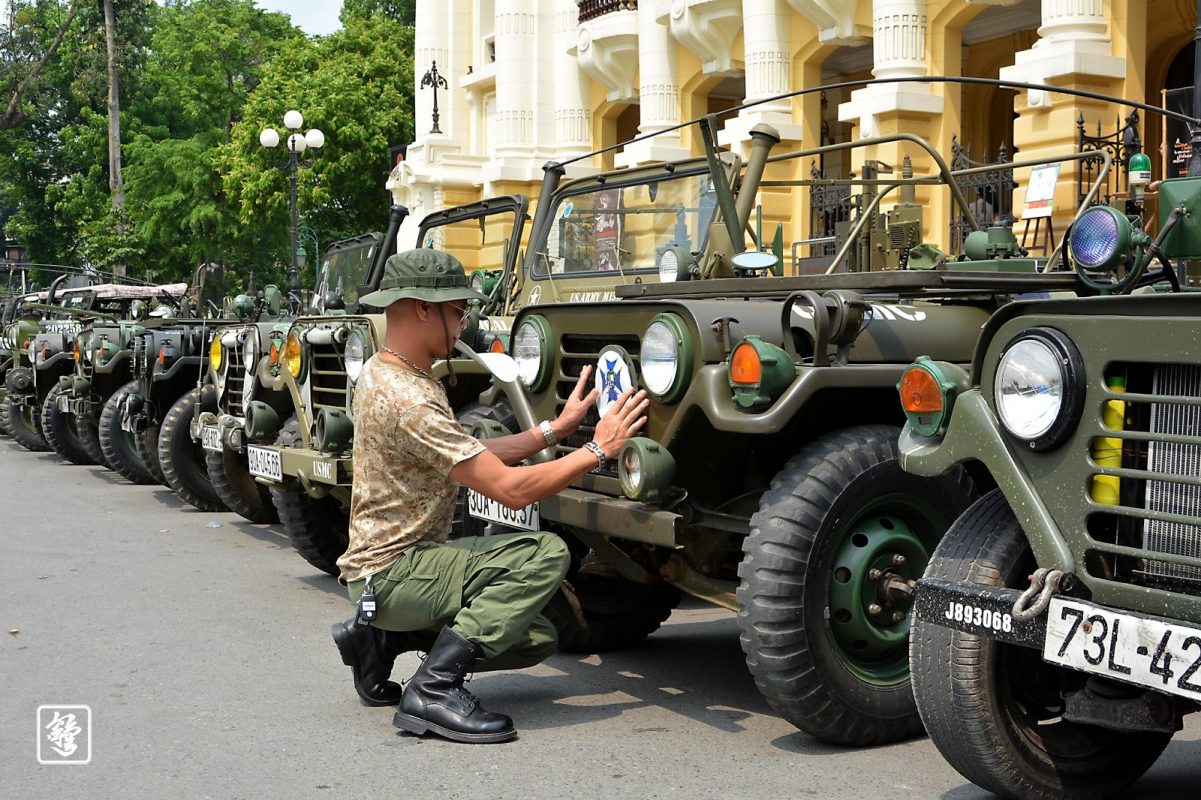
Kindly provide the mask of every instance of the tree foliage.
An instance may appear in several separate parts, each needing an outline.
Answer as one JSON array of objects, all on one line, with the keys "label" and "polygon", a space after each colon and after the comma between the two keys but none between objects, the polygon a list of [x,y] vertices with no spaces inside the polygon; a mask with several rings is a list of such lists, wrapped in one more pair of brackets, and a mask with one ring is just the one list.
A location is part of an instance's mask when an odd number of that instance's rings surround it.
[{"label": "tree foliage", "polygon": [[304,129],[315,127],[326,133],[322,150],[303,154],[308,166],[300,170],[299,205],[306,222],[318,231],[322,242],[384,227],[390,200],[384,184],[390,168],[389,148],[412,137],[412,29],[383,15],[362,18],[349,17],[345,28],[305,48],[290,48],[271,63],[257,92],[247,101],[243,121],[234,127],[232,139],[222,154],[224,189],[239,206],[241,222],[248,224],[261,218],[286,235],[288,228],[288,175],[271,162],[287,154],[266,151],[259,143],[259,132],[266,127],[280,127],[286,110],[297,109],[305,116]]},{"label": "tree foliage", "polygon": [[[253,270],[259,282],[283,279],[288,239],[288,175],[258,143],[258,132],[269,124],[280,128],[284,111],[295,107],[326,134],[326,146],[301,173],[300,212],[323,244],[384,225],[389,201],[384,185],[389,166],[388,147],[411,138],[412,3],[401,0],[346,0],[342,17],[345,29],[322,39],[308,38],[283,15],[259,9],[251,0],[114,0],[119,56],[126,226],[121,235],[109,204],[105,104],[107,89],[102,4],[94,0],[15,0],[14,24],[0,30],[0,89],[11,93],[40,61],[20,98],[22,125],[0,130],[0,150],[13,156],[0,161],[0,227],[24,245],[31,261],[103,266],[124,262],[132,275],[152,271],[159,280],[188,278],[200,263],[220,264],[245,277]],[[0,95],[2,114],[12,93]],[[73,3],[78,3],[74,17],[64,26]]]},{"label": "tree foliage", "polygon": [[415,25],[415,18],[416,0],[343,0],[340,18],[344,26],[353,18],[365,19],[375,16],[384,16],[411,27]]}]

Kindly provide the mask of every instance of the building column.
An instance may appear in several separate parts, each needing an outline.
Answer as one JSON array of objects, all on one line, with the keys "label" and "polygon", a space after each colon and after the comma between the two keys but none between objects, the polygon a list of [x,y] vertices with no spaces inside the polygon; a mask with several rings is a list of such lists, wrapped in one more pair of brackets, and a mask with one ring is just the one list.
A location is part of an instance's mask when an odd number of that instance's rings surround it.
[{"label": "building column", "polygon": [[[1116,94],[1120,94],[1126,72],[1126,59],[1113,55],[1104,0],[1043,0],[1040,38],[1031,49],[1015,54],[1015,64],[1000,71],[1000,78]],[[1119,110],[1110,104],[1067,95],[1032,90],[1018,95],[1014,104],[1019,116],[1014,125],[1014,142],[1020,159],[1033,159],[1065,152],[1074,152],[1077,144],[1077,117],[1082,114],[1090,130],[1100,121],[1103,127],[1111,126]],[[1061,169],[1054,199],[1052,220],[1058,235],[1063,233],[1077,206],[1075,165],[1069,161]],[[1020,187],[1015,191],[1014,212],[1020,218],[1030,171],[1018,170],[1014,176]],[[1115,7],[1145,0],[1110,0]]]},{"label": "building column", "polygon": [[[745,101],[750,102],[786,93],[792,90],[790,77],[791,67],[790,13],[785,0],[743,0],[743,15],[745,84]],[[765,123],[776,129],[784,140],[801,140],[802,126],[793,120],[791,99],[773,101],[741,111],[738,116],[728,120],[719,135],[720,143],[731,146],[749,141],[749,131],[756,124]]]},{"label": "building column", "polygon": [[536,58],[537,54],[537,0],[496,0],[495,7],[496,77],[496,128],[497,134],[496,153],[499,157],[532,155],[534,126]]},{"label": "building column", "polygon": [[[852,92],[850,100],[839,105],[839,121],[858,123],[857,136],[862,139],[901,133],[911,133],[934,143],[938,130],[938,118],[944,110],[944,99],[927,84],[913,83],[871,85]],[[927,0],[875,0],[873,8],[873,76],[880,79],[918,77],[929,75]],[[858,174],[865,160],[877,160],[891,166],[898,177],[905,155],[911,156],[915,178],[935,173],[936,166],[928,154],[904,143],[895,142],[853,150],[851,169]],[[926,241],[941,242],[941,221],[933,214],[926,214],[923,223]],[[919,187],[917,201],[930,209],[935,203],[934,193],[927,187]],[[899,199],[899,190],[894,190],[881,202],[881,211],[890,207]]]},{"label": "building column", "polygon": [[571,53],[577,42],[578,6],[575,0],[556,0],[555,8],[554,71],[554,158],[561,160],[586,153],[594,149],[591,143],[591,114],[588,93],[588,79],[580,68],[578,58]]},{"label": "building column", "polygon": [[[669,29],[656,21],[655,3],[645,1],[638,8],[638,46],[640,135],[652,134],[679,123],[680,109],[677,57]],[[628,145],[615,157],[617,166],[632,166],[647,162],[675,160],[688,157],[691,152],[681,144],[680,131],[674,130]]]},{"label": "building column", "polygon": [[[918,77],[928,75],[927,46],[928,30],[926,0],[875,0],[873,8],[873,76],[880,79]],[[859,138],[867,138],[890,132],[899,116],[916,115],[924,119],[943,111],[943,100],[926,84],[905,83],[874,85],[852,92],[850,100],[839,107],[839,119],[844,122],[859,121]]]}]

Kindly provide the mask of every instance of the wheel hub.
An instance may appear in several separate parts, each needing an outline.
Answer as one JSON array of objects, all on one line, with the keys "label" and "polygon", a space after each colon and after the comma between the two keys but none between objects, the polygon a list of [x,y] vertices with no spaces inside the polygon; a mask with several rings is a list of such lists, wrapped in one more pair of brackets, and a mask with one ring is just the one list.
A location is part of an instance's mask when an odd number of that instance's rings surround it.
[{"label": "wheel hub", "polygon": [[904,654],[908,640],[914,588],[928,561],[928,551],[918,535],[899,514],[868,511],[855,520],[833,554],[829,594],[828,617],[835,642],[847,658],[849,666],[870,681],[890,681],[905,674]]}]

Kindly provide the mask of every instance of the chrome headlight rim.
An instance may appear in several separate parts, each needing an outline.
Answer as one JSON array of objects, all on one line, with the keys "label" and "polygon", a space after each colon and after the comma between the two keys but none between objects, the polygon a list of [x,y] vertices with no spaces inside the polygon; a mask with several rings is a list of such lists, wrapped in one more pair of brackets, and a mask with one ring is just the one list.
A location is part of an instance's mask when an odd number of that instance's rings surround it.
[{"label": "chrome headlight rim", "polygon": [[[522,321],[514,331],[510,341],[511,355],[518,364],[518,378],[530,392],[538,392],[544,389],[550,376],[552,356],[550,351],[551,329],[549,322],[541,315],[533,315]],[[528,350],[527,336],[533,336],[535,340],[536,361],[531,360]],[[519,356],[519,351],[525,351],[524,355]]]},{"label": "chrome headlight rim", "polygon": [[243,331],[241,338],[242,352],[242,366],[246,374],[247,380],[252,379],[256,371],[258,360],[258,336],[256,330]]},{"label": "chrome headlight rim", "polygon": [[[639,366],[642,384],[651,396],[663,403],[676,403],[688,389],[692,375],[693,355],[692,338],[682,318],[672,313],[661,313],[652,318],[641,338]],[[674,352],[674,367],[669,380],[662,380],[662,376],[658,375],[648,354],[653,351],[648,345],[648,339],[651,335],[666,336]]]},{"label": "chrome headlight rim", "polygon": [[[1083,412],[1086,384],[1086,378],[1083,360],[1078,350],[1070,338],[1057,329],[1039,326],[1027,329],[1012,337],[1000,353],[993,379],[992,399],[997,417],[1007,434],[1035,452],[1050,451],[1063,444],[1077,429]],[[1002,394],[1006,381],[1006,369],[1022,366],[1014,359],[1044,354],[1056,367],[1060,393],[1059,405],[1051,422],[1037,428],[1023,430],[1014,417],[1012,404],[1007,404]]]},{"label": "chrome headlight rim", "polygon": [[354,329],[348,334],[344,344],[343,356],[344,366],[348,381],[351,386],[356,384],[360,376],[367,357],[368,350],[366,337],[361,329]]}]

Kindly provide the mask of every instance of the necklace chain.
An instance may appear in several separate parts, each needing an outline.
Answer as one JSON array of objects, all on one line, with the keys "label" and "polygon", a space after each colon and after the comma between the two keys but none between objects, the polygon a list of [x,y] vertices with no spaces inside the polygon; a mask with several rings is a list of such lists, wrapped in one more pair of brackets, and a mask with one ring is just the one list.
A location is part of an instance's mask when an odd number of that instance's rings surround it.
[{"label": "necklace chain", "polygon": [[397,358],[403,362],[418,374],[430,380],[435,380],[434,375],[427,370],[417,365],[406,356],[392,349],[385,345],[381,345],[381,350]]}]

